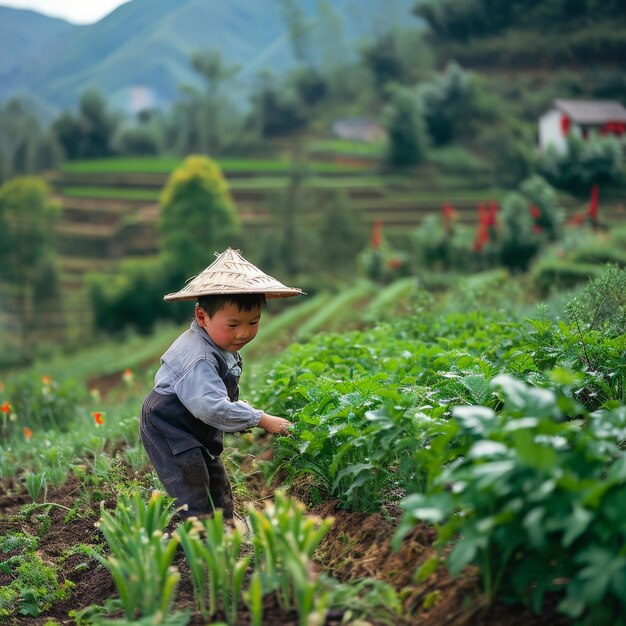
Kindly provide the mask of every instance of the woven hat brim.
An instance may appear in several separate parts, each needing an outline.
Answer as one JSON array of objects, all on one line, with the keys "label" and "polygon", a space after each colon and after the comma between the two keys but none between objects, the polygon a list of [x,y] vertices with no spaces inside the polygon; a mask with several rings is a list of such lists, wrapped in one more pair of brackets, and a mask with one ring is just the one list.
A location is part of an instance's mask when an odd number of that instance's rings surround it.
[{"label": "woven hat brim", "polygon": [[206,295],[225,295],[248,294],[264,294],[267,299],[281,298],[285,298],[297,296],[306,294],[302,290],[285,287],[284,289],[275,289],[271,291],[264,289],[255,290],[230,288],[226,285],[224,288],[214,287],[205,291],[194,291],[194,293],[185,292],[185,290],[165,295],[163,299],[168,302],[196,300],[200,297]]},{"label": "woven hat brim", "polygon": [[208,295],[265,294],[266,298],[286,298],[305,294],[302,290],[286,286],[274,278],[265,273],[242,257],[239,251],[229,248],[219,255],[214,262],[202,272],[192,279],[188,283],[182,290],[164,296],[164,301],[178,301],[195,300],[199,297]]}]

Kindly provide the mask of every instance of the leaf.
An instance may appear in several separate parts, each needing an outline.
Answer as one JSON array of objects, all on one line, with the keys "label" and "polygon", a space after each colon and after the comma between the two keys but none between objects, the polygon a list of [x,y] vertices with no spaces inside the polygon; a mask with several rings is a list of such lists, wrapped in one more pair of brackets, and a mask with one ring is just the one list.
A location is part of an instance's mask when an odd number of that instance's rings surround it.
[{"label": "leaf", "polygon": [[577,503],[575,502],[572,513],[569,519],[566,532],[563,538],[562,545],[565,547],[569,547],[577,537],[579,537],[586,529],[593,518],[593,514],[589,511],[585,509]]},{"label": "leaf", "polygon": [[455,406],[452,413],[453,418],[459,422],[464,429],[481,433],[485,431],[485,425],[494,420],[495,416],[494,411],[486,407],[480,406]]},{"label": "leaf", "polygon": [[538,470],[548,471],[557,465],[557,456],[554,449],[545,445],[537,443],[533,434],[527,430],[518,430],[513,433],[512,437],[514,446],[521,460],[525,462],[528,466]]},{"label": "leaf", "polygon": [[360,463],[348,466],[344,468],[338,472],[333,487],[334,488],[339,481],[344,477],[352,474],[356,475],[365,470],[372,469],[373,466],[369,463]]},{"label": "leaf", "polygon": [[448,561],[449,569],[453,576],[458,575],[464,567],[474,561],[479,550],[484,548],[486,544],[486,537],[473,534],[466,534],[456,543],[449,557]]},{"label": "leaf", "polygon": [[543,547],[545,543],[545,530],[544,517],[546,512],[544,507],[536,507],[528,512],[524,518],[523,525],[527,530],[531,545],[534,547],[539,548]]},{"label": "leaf", "polygon": [[508,452],[507,446],[499,442],[488,440],[482,440],[475,443],[470,449],[467,454],[468,458],[476,458],[474,459],[503,455]]}]

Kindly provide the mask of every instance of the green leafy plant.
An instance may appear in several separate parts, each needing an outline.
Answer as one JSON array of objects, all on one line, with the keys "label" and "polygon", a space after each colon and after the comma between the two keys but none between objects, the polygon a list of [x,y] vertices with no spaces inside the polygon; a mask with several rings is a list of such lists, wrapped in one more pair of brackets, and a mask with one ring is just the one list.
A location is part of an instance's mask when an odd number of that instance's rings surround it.
[{"label": "green leafy plant", "polygon": [[543,388],[530,387],[508,376],[498,376],[491,384],[503,403],[501,413],[482,406],[456,407],[453,412],[455,459],[436,473],[429,493],[409,495],[402,504],[406,514],[395,539],[395,546],[418,519],[436,524],[440,545],[454,543],[447,562],[455,575],[472,562],[480,567],[486,597],[509,596],[527,603],[539,612],[546,594],[566,592],[559,609],[586,624],[619,623],[626,604],[626,593],[612,582],[626,575],[626,559],[620,554],[626,537],[618,513],[626,495],[625,456],[618,443],[626,438],[626,406],[588,414],[571,398]]},{"label": "green leafy plant", "polygon": [[227,624],[236,625],[239,601],[242,595],[245,575],[250,561],[250,556],[240,556],[243,533],[237,526],[231,529],[225,529],[222,511],[217,509],[212,517],[201,521],[195,519],[187,520],[177,528],[176,534],[184,551],[191,570],[197,611],[206,619],[215,615],[219,608],[225,612]]},{"label": "green leafy plant", "polygon": [[99,525],[112,554],[105,556],[94,550],[92,555],[111,572],[127,619],[155,616],[158,621],[166,616],[173,602],[180,577],[178,570],[172,564],[179,541],[178,536],[168,537],[163,533],[172,516],[172,501],[161,493],[154,491],[147,505],[138,493],[121,497],[114,512],[108,512],[102,504]]},{"label": "green leafy plant", "polygon": [[[276,491],[274,502],[260,512],[250,508],[248,512],[248,520],[253,533],[253,542],[256,571],[260,573],[260,583],[264,593],[276,590],[280,606],[285,610],[297,609],[300,625],[323,624],[328,606],[328,594],[324,592],[312,573],[311,560],[314,551],[328,531],[332,523],[332,518],[320,519],[306,515],[302,504],[285,496],[282,492]],[[249,598],[258,609],[258,589],[259,583],[255,578],[255,588]]]}]

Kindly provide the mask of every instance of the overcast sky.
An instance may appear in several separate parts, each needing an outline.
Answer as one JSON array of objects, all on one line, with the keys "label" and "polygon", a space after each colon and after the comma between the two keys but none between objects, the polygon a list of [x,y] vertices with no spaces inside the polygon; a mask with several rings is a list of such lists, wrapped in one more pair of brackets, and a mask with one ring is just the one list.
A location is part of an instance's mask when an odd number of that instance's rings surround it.
[{"label": "overcast sky", "polygon": [[61,18],[73,23],[82,24],[86,24],[96,22],[122,4],[129,0],[0,0],[0,6],[5,6],[17,8],[31,9],[49,16]]}]

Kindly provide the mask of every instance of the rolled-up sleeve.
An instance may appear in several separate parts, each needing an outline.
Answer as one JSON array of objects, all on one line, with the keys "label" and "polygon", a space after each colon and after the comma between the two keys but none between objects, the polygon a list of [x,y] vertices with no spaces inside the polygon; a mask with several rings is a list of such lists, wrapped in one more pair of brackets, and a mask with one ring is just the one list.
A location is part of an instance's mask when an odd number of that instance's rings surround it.
[{"label": "rolled-up sleeve", "polygon": [[257,426],[262,416],[262,411],[256,409],[242,401],[231,402],[224,383],[217,373],[216,365],[208,361],[198,361],[174,384],[174,390],[183,404],[195,417],[203,422],[226,432],[234,432]]}]

